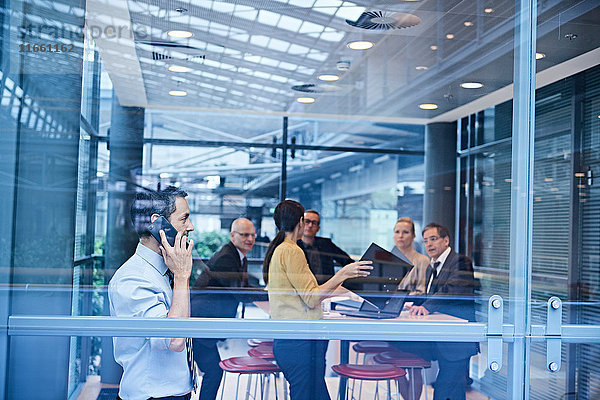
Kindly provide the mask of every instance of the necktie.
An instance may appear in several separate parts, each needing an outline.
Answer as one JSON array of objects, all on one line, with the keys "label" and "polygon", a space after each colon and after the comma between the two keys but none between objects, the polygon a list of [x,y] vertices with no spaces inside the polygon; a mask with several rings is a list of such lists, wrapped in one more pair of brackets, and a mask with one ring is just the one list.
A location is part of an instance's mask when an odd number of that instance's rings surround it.
[{"label": "necktie", "polygon": [[433,266],[429,265],[427,269],[427,276],[428,288],[427,293],[433,292],[435,291],[434,286],[434,282],[437,276],[437,269],[440,264],[439,260],[438,262],[435,262]]},{"label": "necktie", "polygon": [[194,361],[192,339],[190,338],[186,338],[186,343],[187,361],[189,370],[191,375],[192,391],[196,391],[198,387],[198,383],[196,377],[197,376],[196,371],[196,365]]},{"label": "necktie", "polygon": [[248,271],[247,273],[248,265],[248,261],[246,257],[244,257],[242,261],[242,279],[241,283],[242,287],[247,287],[248,285]]},{"label": "necktie", "polygon": [[174,275],[170,269],[167,269],[166,273],[164,274],[168,277],[170,286],[173,290],[174,284]]}]

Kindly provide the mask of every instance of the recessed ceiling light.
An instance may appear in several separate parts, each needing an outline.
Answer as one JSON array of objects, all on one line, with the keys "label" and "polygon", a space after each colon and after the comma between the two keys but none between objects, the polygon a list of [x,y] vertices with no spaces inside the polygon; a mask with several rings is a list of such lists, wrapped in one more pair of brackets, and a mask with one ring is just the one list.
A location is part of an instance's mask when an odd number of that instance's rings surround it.
[{"label": "recessed ceiling light", "polygon": [[314,101],[316,100],[312,97],[300,97],[295,100],[299,102],[299,103],[308,104],[316,102]]},{"label": "recessed ceiling light", "polygon": [[187,92],[182,90],[172,90],[167,93],[172,96],[176,96],[180,97],[187,96]]},{"label": "recessed ceiling light", "polygon": [[473,22],[469,21],[465,21],[464,24],[464,26],[469,27],[473,26]]},{"label": "recessed ceiling light", "polygon": [[180,30],[171,30],[167,32],[168,35],[175,38],[188,38],[192,36],[194,34],[188,31]]},{"label": "recessed ceiling light", "polygon": [[434,51],[438,49],[438,46],[434,45],[431,45],[430,48],[433,52]]},{"label": "recessed ceiling light", "polygon": [[190,70],[190,68],[183,66],[173,65],[168,67],[168,70],[172,72],[182,72],[182,73],[191,71]]},{"label": "recessed ceiling light", "polygon": [[546,57],[547,56],[543,53],[536,52],[536,60],[538,60]]},{"label": "recessed ceiling light", "polygon": [[419,107],[420,108],[424,110],[434,110],[438,108],[438,106],[437,104],[429,103],[423,103],[425,104],[420,104]]},{"label": "recessed ceiling light", "polygon": [[416,66],[416,68],[415,66],[416,70],[420,70],[421,71],[426,70],[429,68],[426,66]]},{"label": "recessed ceiling light", "polygon": [[365,50],[370,48],[374,45],[372,42],[368,41],[355,41],[347,44],[347,47],[354,50]]},{"label": "recessed ceiling light", "polygon": [[335,81],[339,80],[339,76],[338,75],[330,74],[323,74],[318,76],[318,79],[324,81]]},{"label": "recessed ceiling light", "polygon": [[446,38],[448,39],[452,39],[454,38],[454,34],[448,33],[450,34],[446,34]]},{"label": "recessed ceiling light", "polygon": [[467,89],[477,89],[483,87],[483,84],[478,82],[464,82],[460,84],[461,87]]},{"label": "recessed ceiling light", "polygon": [[485,11],[483,12],[487,13],[491,13],[495,10],[492,8],[487,8],[483,10]]}]

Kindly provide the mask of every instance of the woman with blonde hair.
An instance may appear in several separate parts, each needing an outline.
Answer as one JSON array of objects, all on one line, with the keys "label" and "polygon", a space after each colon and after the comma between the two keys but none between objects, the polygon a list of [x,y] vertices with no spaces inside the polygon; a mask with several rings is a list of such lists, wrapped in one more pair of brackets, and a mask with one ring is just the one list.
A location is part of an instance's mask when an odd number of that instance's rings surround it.
[{"label": "woman with blonde hair", "polygon": [[[319,286],[310,269],[303,251],[297,244],[297,240],[302,236],[304,212],[303,206],[292,200],[284,200],[276,206],[273,216],[278,232],[268,247],[263,266],[263,274],[267,285],[271,318],[276,319],[300,319],[313,320],[322,319],[321,301],[330,296],[346,279],[369,276],[372,261],[361,261],[347,264],[325,283]],[[276,361],[290,385],[290,396],[292,400],[330,400],[329,394],[325,383],[325,353],[328,341],[318,340],[292,340],[274,339],[273,351]]]},{"label": "woman with blonde hair", "polygon": [[[426,273],[430,261],[428,257],[416,251],[413,246],[414,240],[416,236],[414,223],[412,219],[407,217],[397,219],[394,229],[394,247],[391,252],[401,258],[413,265],[413,267],[400,283],[399,289],[409,290],[412,295],[426,294]],[[409,370],[408,378],[412,381],[414,380],[415,399],[419,399],[421,395],[423,381],[421,374],[413,369]],[[408,388],[411,386],[405,377],[398,381],[400,391],[403,398],[413,400],[412,393]]]}]

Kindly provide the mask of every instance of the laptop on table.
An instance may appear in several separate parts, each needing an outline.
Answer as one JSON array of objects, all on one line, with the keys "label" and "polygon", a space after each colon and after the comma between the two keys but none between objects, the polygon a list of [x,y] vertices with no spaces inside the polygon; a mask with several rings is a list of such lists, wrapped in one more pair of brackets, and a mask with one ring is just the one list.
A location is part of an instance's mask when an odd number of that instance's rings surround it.
[{"label": "laptop on table", "polygon": [[351,310],[347,311],[340,311],[341,314],[352,317],[356,317],[378,319],[386,319],[397,318],[400,314],[403,308],[408,291],[402,290],[394,293],[387,299],[382,307],[379,307],[368,300],[364,300],[359,310],[353,311]]}]

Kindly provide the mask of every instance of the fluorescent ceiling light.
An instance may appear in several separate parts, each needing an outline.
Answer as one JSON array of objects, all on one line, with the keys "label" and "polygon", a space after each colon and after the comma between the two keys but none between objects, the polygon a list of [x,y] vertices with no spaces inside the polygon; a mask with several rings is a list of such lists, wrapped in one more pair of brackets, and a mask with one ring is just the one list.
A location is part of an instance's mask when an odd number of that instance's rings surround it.
[{"label": "fluorescent ceiling light", "polygon": [[438,49],[438,46],[434,45],[431,45],[430,48],[433,52],[434,51]]},{"label": "fluorescent ceiling light", "polygon": [[168,70],[172,72],[179,72],[183,73],[191,71],[190,70],[190,68],[183,66],[173,65],[168,67]]},{"label": "fluorescent ceiling light", "polygon": [[172,90],[168,92],[169,95],[174,96],[180,97],[187,96],[187,92],[182,90]]},{"label": "fluorescent ceiling light", "polygon": [[190,31],[176,30],[172,30],[167,32],[168,35],[175,38],[188,38],[193,36],[193,33],[189,32]]},{"label": "fluorescent ceiling light", "polygon": [[547,56],[543,53],[536,52],[536,60],[538,60],[546,57]]},{"label": "fluorescent ceiling light", "polygon": [[454,34],[449,33],[449,34],[446,35],[447,40],[448,39],[452,39],[454,38]]},{"label": "fluorescent ceiling light", "polygon": [[465,21],[464,24],[464,26],[469,27],[473,26],[473,22],[469,21]]},{"label": "fluorescent ceiling light", "polygon": [[296,99],[299,103],[308,104],[316,102],[314,101],[316,100],[312,97],[300,97]]},{"label": "fluorescent ceiling light", "polygon": [[465,82],[460,84],[461,87],[467,89],[477,89],[483,87],[483,84],[478,82]]},{"label": "fluorescent ceiling light", "polygon": [[324,81],[335,81],[339,80],[339,76],[334,74],[324,74],[318,76],[318,79]]},{"label": "fluorescent ceiling light", "polygon": [[365,50],[370,48],[374,45],[372,42],[368,41],[355,41],[347,44],[347,47],[354,50]]},{"label": "fluorescent ceiling light", "polygon": [[492,8],[488,8],[484,9],[484,12],[489,14],[490,13],[491,13],[495,10]]},{"label": "fluorescent ceiling light", "polygon": [[428,67],[426,66],[416,66],[416,68],[415,66],[416,70],[423,71],[428,69]]},{"label": "fluorescent ceiling light", "polygon": [[420,104],[419,107],[420,108],[424,110],[434,110],[438,108],[438,106],[437,104],[429,103],[422,103],[424,104]]}]

